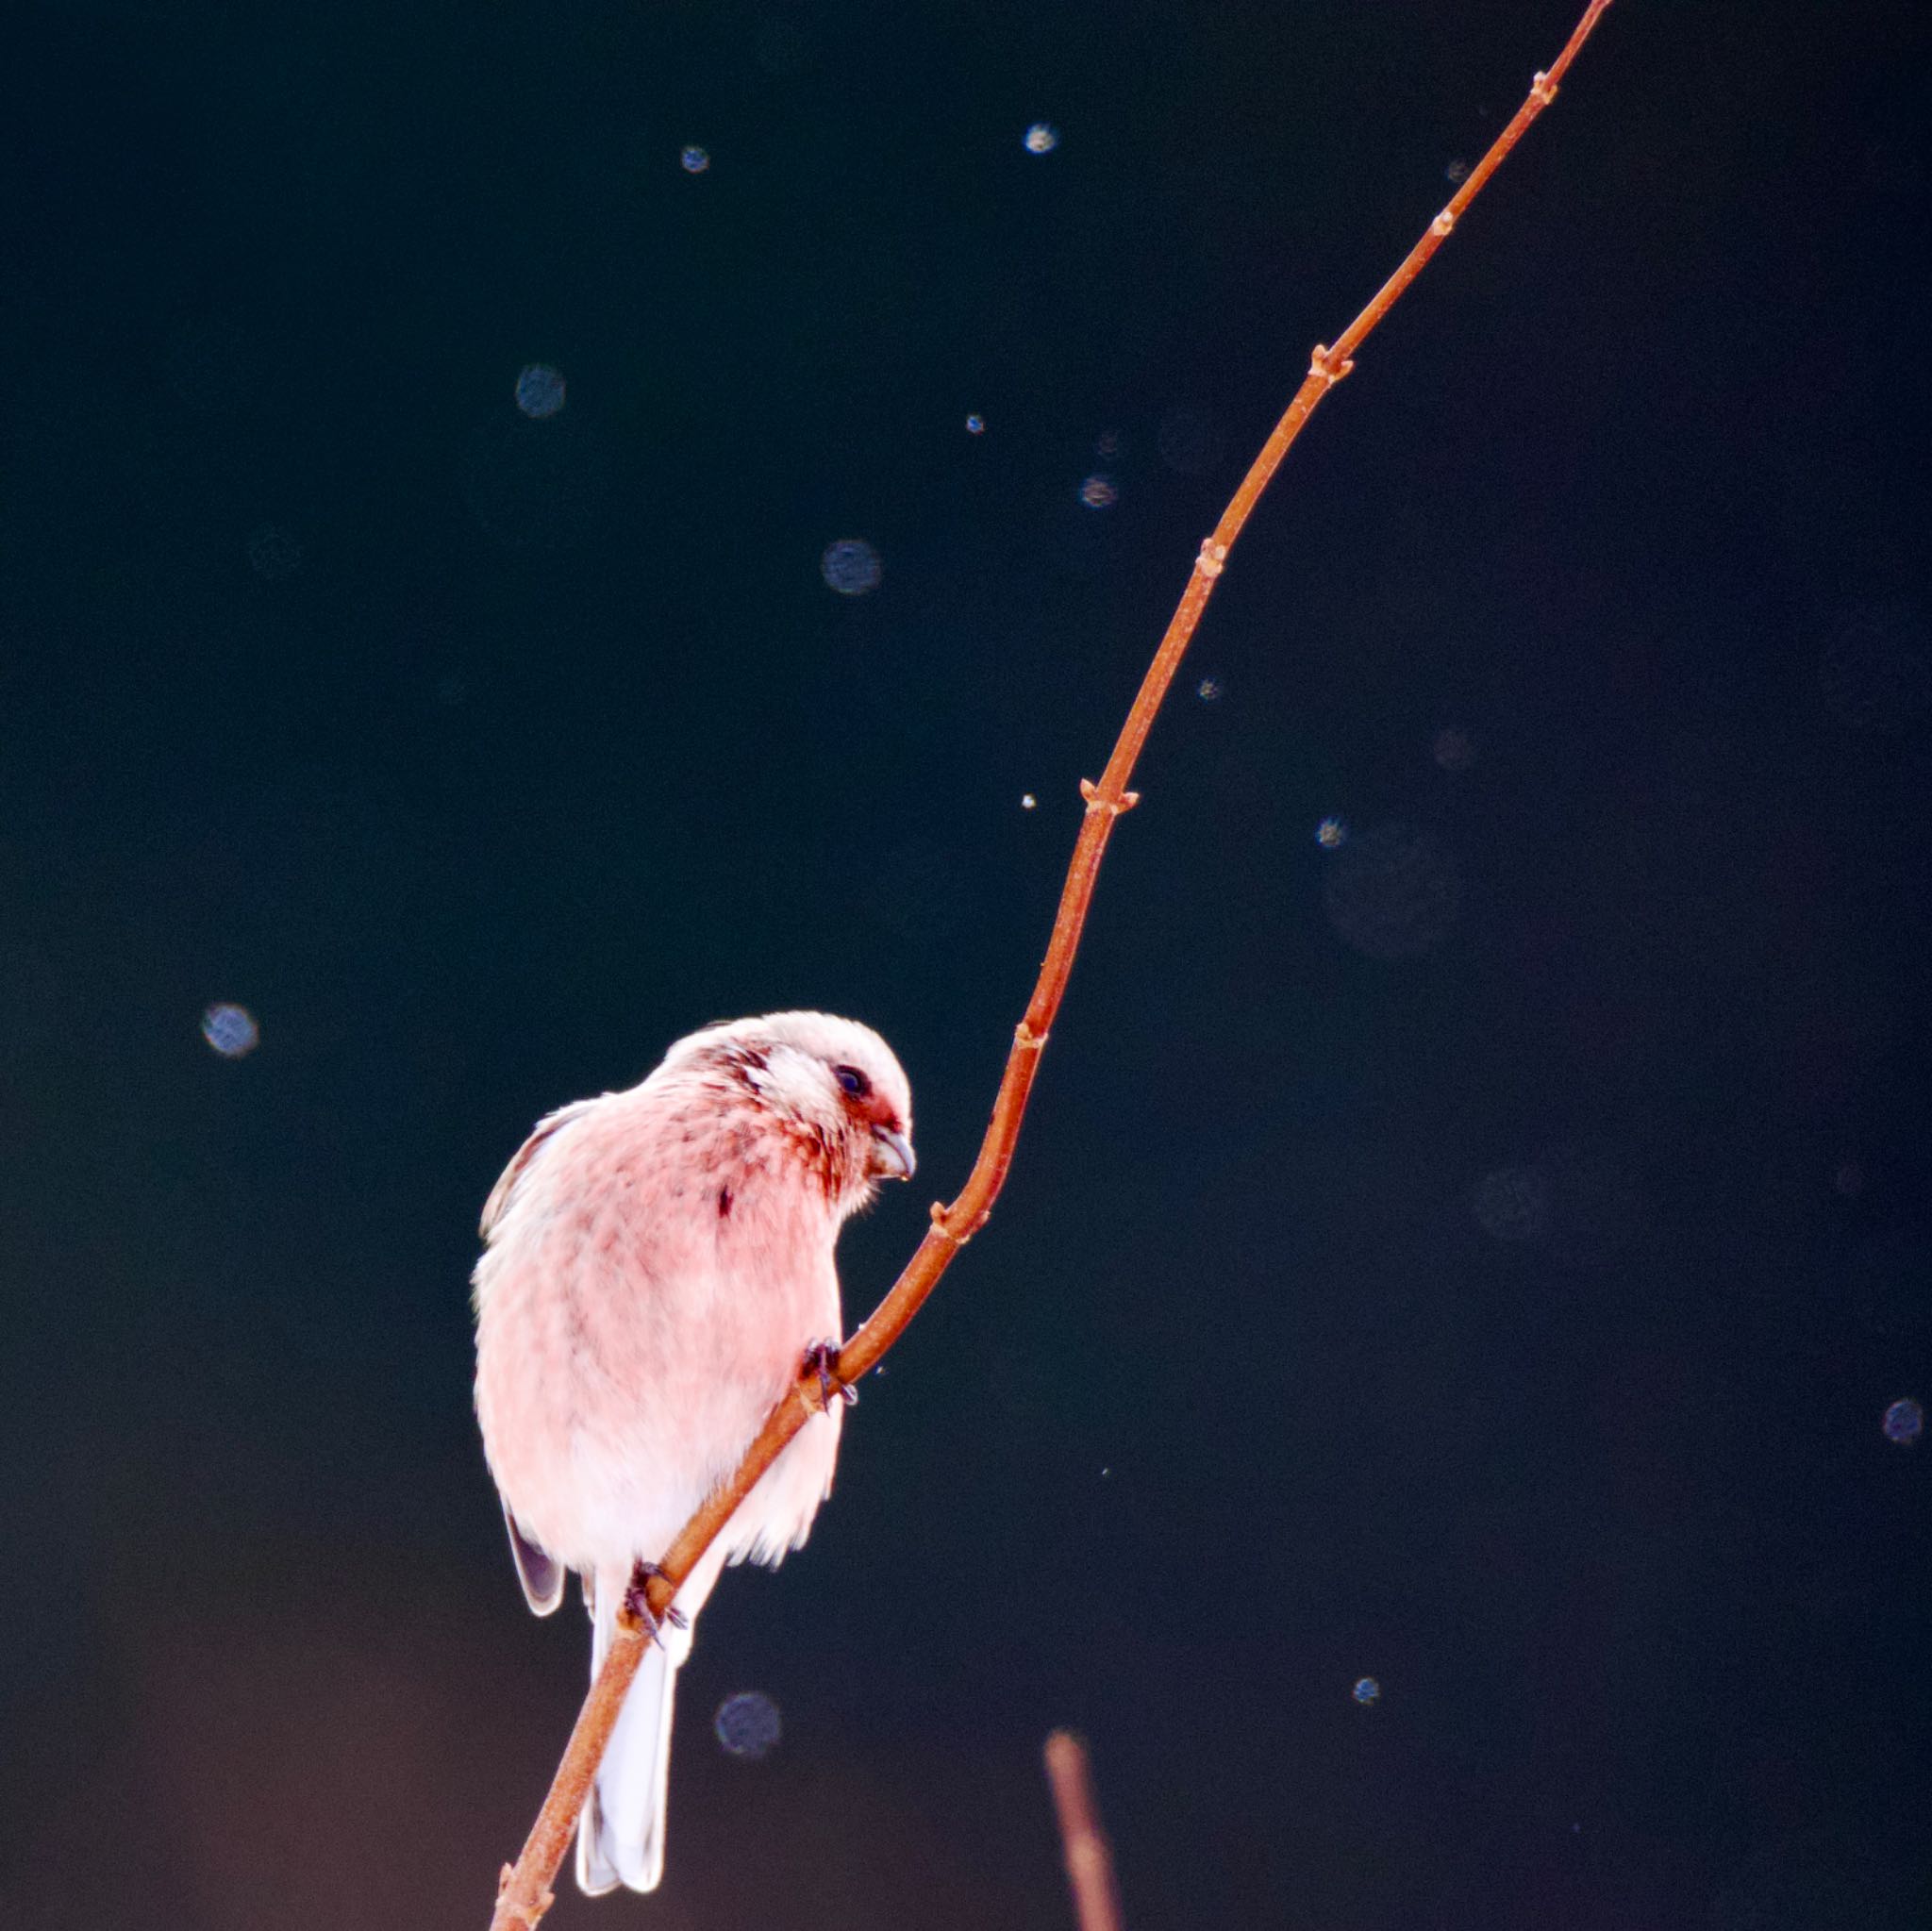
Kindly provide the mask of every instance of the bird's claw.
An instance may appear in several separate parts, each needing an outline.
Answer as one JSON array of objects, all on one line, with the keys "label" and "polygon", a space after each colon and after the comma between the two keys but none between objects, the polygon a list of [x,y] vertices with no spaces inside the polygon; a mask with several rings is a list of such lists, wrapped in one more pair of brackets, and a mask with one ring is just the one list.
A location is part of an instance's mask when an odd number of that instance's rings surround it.
[{"label": "bird's claw", "polygon": [[[658,1564],[640,1560],[634,1564],[630,1582],[624,1598],[624,1610],[642,1625],[650,1640],[662,1647],[661,1621],[651,1609],[648,1598],[648,1585],[653,1578],[665,1578],[666,1572]],[[673,1604],[664,1610],[662,1622],[680,1631],[689,1628],[688,1617]]]},{"label": "bird's claw", "polygon": [[815,1372],[819,1382],[822,1410],[830,1413],[834,1390],[848,1407],[856,1405],[858,1398],[857,1390],[839,1378],[835,1371],[840,1350],[837,1344],[829,1341],[817,1341],[808,1345],[805,1353],[804,1365],[809,1371]]}]

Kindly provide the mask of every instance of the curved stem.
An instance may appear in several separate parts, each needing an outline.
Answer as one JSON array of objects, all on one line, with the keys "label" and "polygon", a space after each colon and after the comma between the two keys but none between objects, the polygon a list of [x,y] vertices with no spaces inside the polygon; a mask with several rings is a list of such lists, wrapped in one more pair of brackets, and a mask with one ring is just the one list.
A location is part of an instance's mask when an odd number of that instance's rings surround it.
[{"label": "curved stem", "polygon": [[1063,1855],[1078,1931],[1123,1931],[1123,1920],[1111,1851],[1102,1827],[1091,1780],[1089,1754],[1082,1739],[1064,1729],[1052,1732],[1044,1745],[1044,1758],[1061,1836]]},{"label": "curved stem", "polygon": [[[1332,346],[1316,345],[1307,375],[1202,548],[1098,783],[1082,781],[1086,808],[1035,989],[1016,1032],[978,1156],[957,1198],[933,1207],[931,1226],[878,1308],[839,1353],[836,1378],[856,1383],[892,1347],[959,1250],[987,1221],[1007,1178],[1040,1060],[1066,989],[1108,840],[1120,816],[1139,801],[1126,785],[1234,543],[1284,457],[1319,403],[1352,370],[1354,354],[1426,264],[1510,149],[1549,101],[1610,0],[1591,0],[1554,65],[1535,76],[1527,98],[1402,264]],[[543,1806],[515,1865],[504,1868],[491,1931],[530,1931],[553,1901],[550,1890],[641,1654],[642,1631],[629,1621],[622,1623],[580,1713]],[[731,1477],[708,1498],[675,1540],[648,1586],[649,1608],[659,1617],[734,1510],[822,1402],[818,1372],[802,1368],[796,1383],[771,1413]]]}]

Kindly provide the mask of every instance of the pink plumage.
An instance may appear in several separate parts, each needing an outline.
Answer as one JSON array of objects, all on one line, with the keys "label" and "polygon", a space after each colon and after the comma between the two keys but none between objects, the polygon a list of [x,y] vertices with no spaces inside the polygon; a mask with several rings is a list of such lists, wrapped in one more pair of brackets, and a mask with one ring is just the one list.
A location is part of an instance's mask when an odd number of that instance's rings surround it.
[{"label": "pink plumage", "polygon": [[[581,1574],[593,1626],[592,1673],[602,1663],[635,1562],[656,1562],[705,1496],[731,1472],[812,1344],[842,1336],[834,1247],[839,1228],[886,1177],[910,1177],[910,1089],[892,1051],[867,1026],[826,1015],[794,1011],[708,1027],[678,1042],[639,1087],[567,1106],[541,1122],[499,1180],[483,1211],[484,1252],[474,1275],[477,1328],[476,1411],[527,1597],[539,1615],[557,1607],[566,1570]],[[675,1671],[690,1652],[691,1631],[667,1624],[634,1679],[578,1836],[577,1877],[584,1890],[653,1889],[661,1876],[669,1740]],[[838,1407],[808,1422],[746,1499],[675,1600],[693,1623],[726,1560],[774,1563],[803,1542],[832,1478],[841,1420]]]}]

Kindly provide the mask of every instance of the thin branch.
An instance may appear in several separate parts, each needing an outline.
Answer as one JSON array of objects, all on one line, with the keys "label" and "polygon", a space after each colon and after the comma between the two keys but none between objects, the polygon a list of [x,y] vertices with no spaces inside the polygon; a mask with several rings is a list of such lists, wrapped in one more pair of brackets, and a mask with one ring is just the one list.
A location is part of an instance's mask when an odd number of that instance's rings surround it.
[{"label": "thin branch", "polygon": [[1044,1757],[1060,1829],[1064,1859],[1079,1931],[1123,1931],[1123,1921],[1110,1848],[1103,1831],[1091,1781],[1089,1753],[1082,1740],[1065,1729],[1050,1734],[1044,1747]]},{"label": "thin branch", "polygon": [[[1182,597],[1147,671],[1099,783],[1080,782],[1086,807],[1039,977],[1008,1057],[981,1148],[964,1186],[951,1204],[935,1204],[927,1234],[877,1309],[841,1351],[833,1367],[838,1384],[854,1384],[873,1370],[899,1338],[962,1246],[984,1225],[1005,1183],[1040,1060],[1067,986],[1103,857],[1117,819],[1139,800],[1126,784],[1234,542],[1291,443],[1326,392],[1353,370],[1355,353],[1431,258],[1505,157],[1549,101],[1610,0],[1592,0],[1555,63],[1535,76],[1528,97],[1400,267],[1332,346],[1317,345],[1307,376],[1200,551]],[[552,1903],[551,1887],[640,1660],[643,1637],[639,1623],[624,1620],[585,1702],[546,1799],[515,1866],[503,1869],[491,1931],[530,1931]],[[649,1609],[658,1617],[747,1493],[823,1402],[819,1373],[806,1369],[769,1416],[732,1476],[707,1500],[666,1552],[648,1586]]]}]

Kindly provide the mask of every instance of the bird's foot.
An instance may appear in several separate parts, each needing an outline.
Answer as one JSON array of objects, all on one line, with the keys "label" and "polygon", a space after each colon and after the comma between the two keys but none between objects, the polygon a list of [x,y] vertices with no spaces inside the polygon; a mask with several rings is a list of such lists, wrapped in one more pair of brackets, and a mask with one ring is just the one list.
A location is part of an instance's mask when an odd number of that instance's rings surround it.
[{"label": "bird's foot", "polygon": [[822,1410],[829,1413],[835,1390],[848,1407],[856,1405],[858,1398],[857,1390],[838,1377],[836,1370],[840,1352],[839,1344],[828,1341],[817,1341],[808,1345],[805,1352],[804,1366],[818,1376]]},{"label": "bird's foot", "polygon": [[[660,1620],[651,1609],[648,1597],[648,1585],[653,1578],[664,1578],[666,1573],[658,1564],[639,1560],[634,1565],[630,1582],[625,1595],[623,1606],[625,1613],[642,1625],[649,1639],[662,1647]],[[665,1609],[662,1620],[675,1629],[684,1630],[690,1626],[687,1616],[673,1605]]]}]

